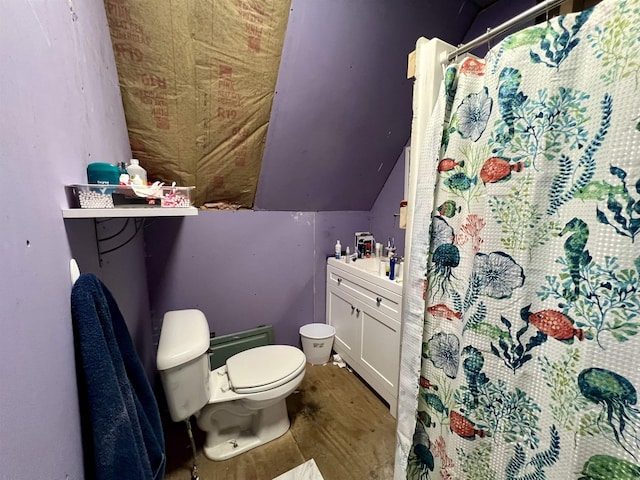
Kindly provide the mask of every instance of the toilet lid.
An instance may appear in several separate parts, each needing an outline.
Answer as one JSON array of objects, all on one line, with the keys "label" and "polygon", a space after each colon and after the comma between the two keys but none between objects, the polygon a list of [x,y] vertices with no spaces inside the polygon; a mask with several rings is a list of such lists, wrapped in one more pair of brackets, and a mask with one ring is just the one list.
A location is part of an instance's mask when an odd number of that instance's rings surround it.
[{"label": "toilet lid", "polygon": [[257,347],[241,352],[227,359],[226,364],[228,377],[235,393],[255,393],[275,388],[287,382],[299,374],[305,367],[306,357],[300,349],[286,345],[266,345],[268,346]]}]

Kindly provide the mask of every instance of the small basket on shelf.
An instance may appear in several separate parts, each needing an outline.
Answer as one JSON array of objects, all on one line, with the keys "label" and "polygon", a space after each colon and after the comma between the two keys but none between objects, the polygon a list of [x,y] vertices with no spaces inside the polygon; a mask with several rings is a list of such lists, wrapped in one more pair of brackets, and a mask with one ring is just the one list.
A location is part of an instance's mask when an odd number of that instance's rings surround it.
[{"label": "small basket on shelf", "polygon": [[77,184],[66,187],[70,208],[98,209],[121,208],[187,208],[193,206],[191,191],[196,187],[180,187],[173,185],[168,186],[157,182],[150,186],[133,185],[89,184]]}]

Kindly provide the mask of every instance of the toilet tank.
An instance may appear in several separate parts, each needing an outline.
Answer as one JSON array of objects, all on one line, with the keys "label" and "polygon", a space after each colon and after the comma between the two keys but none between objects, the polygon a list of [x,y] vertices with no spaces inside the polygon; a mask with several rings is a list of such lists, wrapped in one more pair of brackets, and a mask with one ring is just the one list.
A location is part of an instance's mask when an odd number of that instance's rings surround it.
[{"label": "toilet tank", "polygon": [[157,367],[159,371],[171,417],[174,422],[185,420],[198,411],[208,403],[210,397],[209,386],[209,362],[207,353],[209,346],[209,327],[205,316],[201,311],[194,309],[167,312],[164,316],[161,331],[157,355]]}]

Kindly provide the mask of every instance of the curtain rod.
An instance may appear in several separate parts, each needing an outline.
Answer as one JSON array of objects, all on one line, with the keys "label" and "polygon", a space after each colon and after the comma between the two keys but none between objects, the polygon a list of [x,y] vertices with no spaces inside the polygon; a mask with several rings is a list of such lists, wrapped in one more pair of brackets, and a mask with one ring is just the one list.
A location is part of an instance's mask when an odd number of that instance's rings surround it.
[{"label": "curtain rod", "polygon": [[[511,19],[492,29],[488,29],[486,33],[467,43],[459,47],[447,55],[446,62],[450,61],[462,54],[467,53],[477,47],[486,43],[497,36],[514,27],[518,26],[527,21],[534,18],[543,12],[547,12],[553,8],[562,4],[566,0],[545,0],[545,1],[519,14]],[[444,58],[442,63],[445,63]]]}]

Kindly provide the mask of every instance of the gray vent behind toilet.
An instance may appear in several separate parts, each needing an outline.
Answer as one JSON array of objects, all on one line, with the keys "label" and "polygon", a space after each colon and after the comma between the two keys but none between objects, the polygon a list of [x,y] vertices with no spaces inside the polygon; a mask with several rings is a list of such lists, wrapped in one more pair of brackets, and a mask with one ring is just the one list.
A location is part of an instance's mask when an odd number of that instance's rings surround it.
[{"label": "gray vent behind toilet", "polygon": [[209,351],[210,355],[210,368],[213,370],[225,364],[228,358],[238,353],[255,347],[274,344],[274,335],[272,325],[267,325],[231,334],[211,338]]}]

